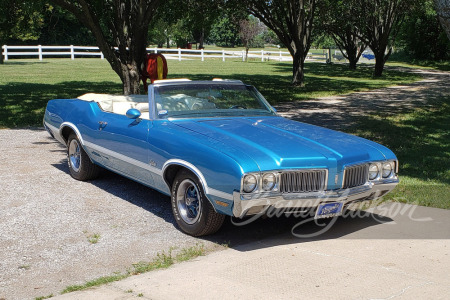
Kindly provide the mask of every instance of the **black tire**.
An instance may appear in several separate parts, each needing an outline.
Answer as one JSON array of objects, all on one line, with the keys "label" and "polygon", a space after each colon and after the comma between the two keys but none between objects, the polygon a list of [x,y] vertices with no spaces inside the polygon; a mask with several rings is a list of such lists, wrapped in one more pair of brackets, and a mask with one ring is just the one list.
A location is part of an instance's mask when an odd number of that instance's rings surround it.
[{"label": "black tire", "polygon": [[99,175],[100,171],[100,167],[91,162],[89,157],[84,150],[79,140],[73,132],[69,137],[67,143],[67,153],[68,165],[71,176],[75,179],[82,181],[86,181],[94,179]]},{"label": "black tire", "polygon": [[215,233],[220,229],[225,219],[225,215],[216,212],[205,195],[202,187],[197,177],[192,173],[183,169],[176,176],[171,189],[171,201],[173,213],[176,221],[180,229],[187,234],[194,236],[203,236]]}]

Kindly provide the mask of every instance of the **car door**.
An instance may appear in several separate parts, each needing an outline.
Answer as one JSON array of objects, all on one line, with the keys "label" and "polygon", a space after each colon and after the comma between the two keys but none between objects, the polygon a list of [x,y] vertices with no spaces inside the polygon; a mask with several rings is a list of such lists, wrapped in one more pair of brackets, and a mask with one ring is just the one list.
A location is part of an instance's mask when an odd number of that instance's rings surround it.
[{"label": "car door", "polygon": [[153,184],[152,167],[149,163],[149,154],[148,135],[152,122],[146,119],[131,119],[124,115],[105,112],[98,114],[98,131],[96,135],[102,146],[96,150],[102,155],[102,164],[106,167],[142,183],[149,185]]}]

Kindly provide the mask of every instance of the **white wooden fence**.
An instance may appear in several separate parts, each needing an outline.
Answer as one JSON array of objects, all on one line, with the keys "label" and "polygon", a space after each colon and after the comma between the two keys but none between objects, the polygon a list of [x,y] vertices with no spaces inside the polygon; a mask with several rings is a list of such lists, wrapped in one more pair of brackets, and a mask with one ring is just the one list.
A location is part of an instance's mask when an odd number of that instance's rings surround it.
[{"label": "white wooden fence", "polygon": [[[84,46],[44,46],[40,45],[34,46],[12,46],[2,45],[2,54],[7,62],[10,58],[17,57],[38,57],[41,61],[45,56],[58,57],[69,57],[73,60],[80,57],[98,57],[104,60],[104,56],[98,47]],[[240,51],[220,50],[203,50],[164,48],[147,48],[148,53],[162,53],[167,59],[176,59],[180,61],[184,59],[200,59],[203,61],[208,58],[218,58],[224,61],[227,59],[240,59],[245,60],[245,50]],[[253,59],[257,59],[263,61],[293,61],[289,52],[279,51],[269,51],[261,50],[259,51],[249,51],[248,56]],[[312,60],[326,61],[329,53],[323,50],[323,54],[315,54],[309,53],[307,59]]]}]

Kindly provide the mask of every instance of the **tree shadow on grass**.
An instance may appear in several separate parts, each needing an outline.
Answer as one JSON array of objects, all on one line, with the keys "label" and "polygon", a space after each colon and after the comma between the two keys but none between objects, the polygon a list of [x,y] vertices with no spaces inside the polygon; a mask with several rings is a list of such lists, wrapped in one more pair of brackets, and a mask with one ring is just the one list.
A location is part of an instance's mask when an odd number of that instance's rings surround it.
[{"label": "tree shadow on grass", "polygon": [[49,100],[54,99],[66,99],[75,98],[86,93],[107,93],[112,94],[121,93],[122,87],[116,83],[112,82],[95,82],[73,81],[54,84],[42,84],[18,82],[13,82],[0,86],[0,127],[17,127],[41,125],[46,105]]},{"label": "tree shadow on grass", "polygon": [[443,183],[450,184],[450,175],[448,171],[450,168],[450,133],[448,129],[448,124],[450,124],[450,107],[449,98],[442,97],[440,102],[437,99],[432,107],[417,109],[404,115],[385,117],[378,115],[361,116],[357,118],[358,127],[349,128],[349,132],[385,145],[393,151],[399,158],[401,174],[407,176],[427,181],[432,180]]}]

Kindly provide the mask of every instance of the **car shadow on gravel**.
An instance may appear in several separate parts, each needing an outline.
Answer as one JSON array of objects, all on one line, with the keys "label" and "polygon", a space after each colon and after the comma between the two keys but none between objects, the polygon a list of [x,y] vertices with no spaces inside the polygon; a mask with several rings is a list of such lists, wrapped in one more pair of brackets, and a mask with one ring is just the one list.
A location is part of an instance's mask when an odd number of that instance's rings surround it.
[{"label": "car shadow on gravel", "polygon": [[[239,219],[226,217],[224,224],[216,234],[197,238],[199,239],[230,247],[234,249],[247,251],[267,247],[271,244],[262,241],[277,240],[277,244],[289,244],[339,238],[363,229],[383,223],[392,221],[391,219],[375,215],[367,215],[356,218],[348,217],[340,217],[335,220],[331,219],[323,220],[319,222],[309,221],[305,218],[287,217],[284,214],[278,217],[262,217],[254,219]],[[137,206],[161,218],[173,225],[173,230],[179,230],[173,217],[169,197],[157,191],[135,182],[122,176],[103,169],[101,176],[97,179],[90,181],[90,183],[112,195]],[[70,176],[66,160],[64,159],[52,166]],[[249,247],[241,247],[244,245],[253,245]],[[300,221],[304,223],[299,225]]]},{"label": "car shadow on gravel", "polygon": [[357,218],[353,215],[315,221],[312,217],[298,217],[281,215],[277,217],[261,217],[247,224],[241,220],[233,218],[227,218],[225,223],[219,232],[212,236],[204,237],[205,240],[211,241],[220,244],[225,244],[229,247],[241,251],[249,251],[279,245],[283,245],[294,244],[340,238],[354,233],[372,226],[378,226],[384,223],[393,221],[392,219],[375,214],[360,214]]},{"label": "car shadow on gravel", "polygon": [[[89,183],[106,192],[112,195],[148,211],[157,216],[162,218],[167,222],[171,223],[175,226],[175,221],[172,215],[169,197],[157,191],[147,187],[132,180],[105,169],[102,169],[100,176],[97,179],[89,181]],[[66,159],[62,159],[59,163],[52,164],[52,166],[65,173],[70,176],[69,170]]]}]

